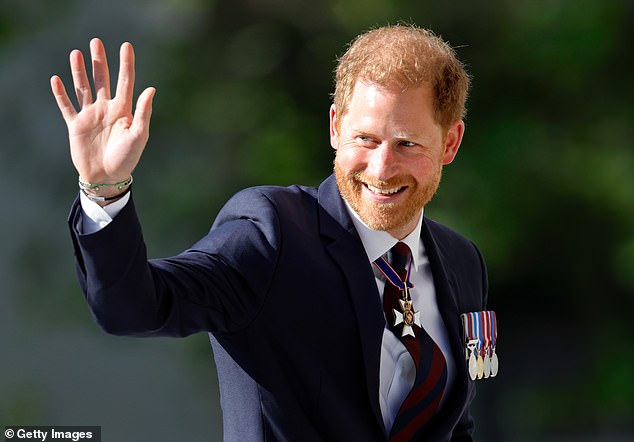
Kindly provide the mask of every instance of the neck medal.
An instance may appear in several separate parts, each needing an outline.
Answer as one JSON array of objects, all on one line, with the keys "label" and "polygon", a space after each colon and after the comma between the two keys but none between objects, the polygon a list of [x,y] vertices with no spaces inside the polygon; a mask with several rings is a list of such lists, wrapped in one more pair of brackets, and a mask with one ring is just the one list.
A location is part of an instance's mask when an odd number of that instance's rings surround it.
[{"label": "neck medal", "polygon": [[400,311],[395,308],[392,309],[394,317],[392,326],[396,327],[398,325],[403,324],[401,337],[410,336],[415,337],[413,326],[421,327],[420,316],[420,312],[414,310],[409,291],[413,286],[410,280],[412,261],[411,256],[407,268],[405,281],[403,281],[396,271],[392,267],[385,258],[381,257],[374,262],[375,265],[387,279],[387,281],[396,287],[401,291],[401,299],[399,299]]},{"label": "neck medal", "polygon": [[406,286],[403,292],[402,297],[399,301],[401,308],[400,313],[397,309],[393,309],[394,318],[393,327],[403,323],[402,337],[409,335],[415,338],[415,334],[412,326],[415,325],[420,328],[421,327],[420,318],[420,313],[414,310],[409,293],[409,290]]}]

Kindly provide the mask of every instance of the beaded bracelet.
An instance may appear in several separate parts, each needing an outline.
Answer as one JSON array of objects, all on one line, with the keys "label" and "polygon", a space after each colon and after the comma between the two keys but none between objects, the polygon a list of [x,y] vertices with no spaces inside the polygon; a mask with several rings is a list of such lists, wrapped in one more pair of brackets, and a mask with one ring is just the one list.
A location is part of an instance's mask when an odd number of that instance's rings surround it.
[{"label": "beaded bracelet", "polygon": [[90,183],[82,181],[80,176],[78,179],[78,183],[80,188],[89,190],[98,191],[100,187],[115,187],[119,190],[133,183],[133,178],[130,174],[130,177],[123,181],[115,183]]}]

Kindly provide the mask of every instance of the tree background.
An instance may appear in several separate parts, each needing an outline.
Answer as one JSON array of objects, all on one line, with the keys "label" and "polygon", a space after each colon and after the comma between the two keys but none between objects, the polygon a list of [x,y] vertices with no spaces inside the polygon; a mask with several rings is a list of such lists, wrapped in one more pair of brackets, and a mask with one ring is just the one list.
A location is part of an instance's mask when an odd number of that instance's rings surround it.
[{"label": "tree background", "polygon": [[290,0],[59,0],[0,0],[0,186],[2,190],[0,243],[0,425],[102,425],[104,441],[221,441],[221,425],[216,376],[206,335],[200,334],[182,340],[121,338],[106,335],[93,324],[76,282],[65,217],[76,192],[76,178],[68,153],[66,129],[49,90],[49,77],[58,72],[69,86],[68,53],[75,47],[87,51],[90,37],[103,38],[115,74],[120,43],[131,40],[137,51],[137,90],[149,85],[158,87],[149,146],[135,175],[135,194],[151,257],[176,254],[205,234],[222,203],[242,187],[258,184],[318,184],[331,170],[333,154],[329,146],[327,118],[335,59],[355,35],[370,27],[405,20],[434,30],[454,46],[473,76],[466,135],[457,160],[446,169],[441,190],[426,213],[472,238],[486,255],[490,275],[490,307],[499,313],[501,370],[497,379],[480,381],[473,411],[477,418],[477,441],[626,441],[634,437],[634,181],[632,55],[634,4],[631,0],[437,1],[328,0],[321,2]]}]

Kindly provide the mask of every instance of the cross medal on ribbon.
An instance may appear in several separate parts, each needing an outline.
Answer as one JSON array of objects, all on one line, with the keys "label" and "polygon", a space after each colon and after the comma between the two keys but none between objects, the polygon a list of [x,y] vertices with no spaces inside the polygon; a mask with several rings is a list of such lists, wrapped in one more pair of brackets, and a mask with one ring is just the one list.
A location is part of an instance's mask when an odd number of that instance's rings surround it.
[{"label": "cross medal on ribbon", "polygon": [[393,307],[392,311],[394,316],[393,325],[395,327],[403,323],[402,337],[409,335],[415,337],[413,326],[421,327],[420,318],[420,312],[414,311],[414,307],[410,295],[409,290],[413,285],[410,280],[410,276],[412,263],[411,255],[406,270],[405,280],[404,281],[383,256],[373,262],[376,266],[391,284],[400,290],[401,294],[401,299],[399,299],[400,311]]}]

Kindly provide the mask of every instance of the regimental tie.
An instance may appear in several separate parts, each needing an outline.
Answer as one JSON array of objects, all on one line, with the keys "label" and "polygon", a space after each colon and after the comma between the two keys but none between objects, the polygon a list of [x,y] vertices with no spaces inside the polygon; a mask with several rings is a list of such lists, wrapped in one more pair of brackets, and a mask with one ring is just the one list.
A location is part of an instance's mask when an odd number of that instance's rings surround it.
[{"label": "regimental tie", "polygon": [[439,347],[421,326],[418,313],[414,309],[409,292],[413,286],[410,280],[410,271],[412,263],[410,248],[400,241],[388,253],[389,261],[382,257],[376,260],[374,264],[386,278],[383,301],[384,309],[390,330],[397,335],[412,356],[416,369],[416,376],[413,387],[401,406],[396,416],[390,432],[390,442],[396,442],[418,440],[424,440],[428,429],[427,424],[436,412],[443,394],[447,378],[447,368],[445,359]]}]

